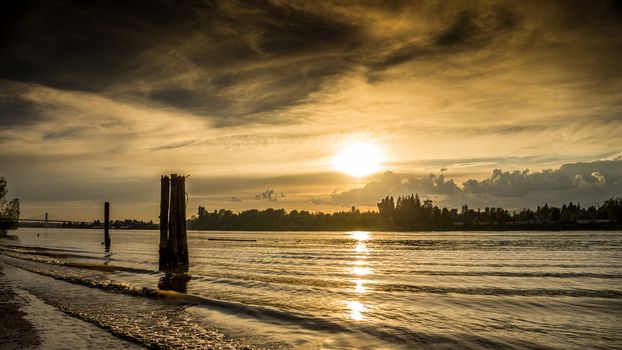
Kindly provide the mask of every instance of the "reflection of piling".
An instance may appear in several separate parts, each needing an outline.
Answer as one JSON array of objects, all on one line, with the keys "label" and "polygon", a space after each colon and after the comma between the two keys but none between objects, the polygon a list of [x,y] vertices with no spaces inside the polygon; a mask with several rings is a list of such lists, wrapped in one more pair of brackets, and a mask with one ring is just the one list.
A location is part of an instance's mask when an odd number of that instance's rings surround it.
[{"label": "reflection of piling", "polygon": [[179,176],[173,173],[170,178],[167,176],[161,176],[161,196],[160,219],[160,245],[159,249],[160,261],[160,268],[188,264],[188,253],[186,229],[186,214],[185,191],[185,176]]},{"label": "reflection of piling", "polygon": [[46,211],[45,216],[45,223],[44,227],[47,228],[48,228],[48,214]]},{"label": "reflection of piling", "polygon": [[104,233],[105,237],[104,238],[105,244],[105,248],[109,250],[111,243],[109,232],[109,216],[110,206],[109,202],[105,202],[105,206],[104,211],[105,211],[104,216]]},{"label": "reflection of piling", "polygon": [[180,265],[176,267],[167,268],[164,275],[159,279],[158,284],[158,288],[162,290],[171,290],[183,293],[187,293],[187,285],[191,278],[188,274],[188,265]]}]

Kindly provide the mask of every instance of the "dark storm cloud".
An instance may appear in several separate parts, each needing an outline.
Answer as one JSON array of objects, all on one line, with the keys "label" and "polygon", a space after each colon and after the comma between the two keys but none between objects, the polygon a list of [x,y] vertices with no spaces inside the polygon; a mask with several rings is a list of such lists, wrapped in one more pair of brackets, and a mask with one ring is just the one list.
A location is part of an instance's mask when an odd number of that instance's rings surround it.
[{"label": "dark storm cloud", "polygon": [[45,117],[45,112],[41,106],[27,99],[20,97],[24,90],[22,87],[11,84],[7,81],[0,80],[0,126],[7,127],[18,126],[18,127],[39,121]]},{"label": "dark storm cloud", "polygon": [[[0,60],[0,78],[13,81],[34,83],[60,89],[84,91],[181,109],[211,118],[216,126],[258,122],[283,122],[264,115],[297,104],[319,89],[326,78],[337,76],[358,67],[366,67],[372,79],[381,79],[382,70],[419,60],[441,60],[452,55],[503,47],[517,34],[532,35],[523,45],[551,45],[538,38],[539,32],[525,33],[526,24],[546,20],[553,37],[573,24],[587,29],[582,36],[619,27],[619,6],[616,2],[576,3],[549,3],[541,10],[530,3],[506,4],[447,2],[440,3],[399,1],[383,2],[354,2],[346,6],[337,2],[322,2],[312,6],[303,2],[273,1],[215,1],[193,2],[156,1],[100,1],[90,2],[65,0],[61,1],[12,1],[5,4],[0,43],[3,54]],[[36,118],[36,112],[17,102],[10,104],[4,98],[0,107],[4,123],[8,123]],[[409,13],[411,23],[423,25],[395,33],[389,29],[393,18]],[[608,57],[620,58],[620,48],[610,47]]]},{"label": "dark storm cloud", "polygon": [[519,16],[507,8],[499,7],[495,7],[482,11],[476,11],[472,9],[465,10],[459,14],[452,25],[436,37],[434,41],[436,46],[453,48],[460,47],[475,47],[488,44],[495,40],[501,35],[512,31],[516,29],[519,23]]},{"label": "dark storm cloud", "polygon": [[2,117],[0,117],[0,126],[6,127],[19,126],[35,122],[41,119],[44,114],[37,106],[26,100],[21,99],[13,95],[7,94],[0,91],[0,112]]},{"label": "dark storm cloud", "polygon": [[495,7],[469,8],[461,11],[456,15],[452,16],[445,28],[423,41],[404,45],[388,53],[381,59],[370,64],[374,70],[381,70],[389,67],[416,60],[442,56],[462,51],[480,49],[503,39],[505,35],[517,29],[520,22],[520,16],[505,7]]},{"label": "dark storm cloud", "polygon": [[[40,84],[56,88],[101,93],[129,99],[140,99],[187,110],[216,118],[220,124],[234,124],[244,121],[244,116],[287,107],[316,90],[323,78],[347,69],[349,65],[340,62],[346,52],[361,44],[363,39],[357,28],[344,22],[318,14],[298,10],[286,4],[277,5],[270,2],[175,2],[166,1],[89,2],[68,1],[11,3],[1,39],[3,55],[0,65],[0,78]],[[2,113],[13,111],[9,105]]]}]

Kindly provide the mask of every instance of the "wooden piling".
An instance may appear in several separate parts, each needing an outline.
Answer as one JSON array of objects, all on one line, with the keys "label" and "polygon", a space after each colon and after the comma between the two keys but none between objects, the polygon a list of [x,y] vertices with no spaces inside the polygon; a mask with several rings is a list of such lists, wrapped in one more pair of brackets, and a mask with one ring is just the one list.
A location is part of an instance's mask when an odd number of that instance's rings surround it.
[{"label": "wooden piling", "polygon": [[186,222],[186,203],[185,180],[185,176],[178,176],[178,214],[180,218],[178,222],[178,244],[179,264],[189,264],[188,251],[187,241]]},{"label": "wooden piling", "polygon": [[110,206],[109,202],[105,202],[105,206],[104,211],[105,211],[104,216],[104,239],[105,247],[106,249],[110,249],[111,242],[109,232],[109,223],[110,219],[109,216]]},{"label": "wooden piling", "polygon": [[166,266],[170,260],[170,252],[168,236],[169,201],[170,185],[170,180],[168,176],[164,175],[165,176],[161,176],[161,192],[160,215],[160,243],[159,247],[160,267],[161,268]]},{"label": "wooden piling", "polygon": [[179,226],[178,221],[179,223],[178,198],[178,181],[177,174],[171,174],[170,208],[169,231],[169,242],[171,255],[172,257],[171,262],[174,266],[179,264],[178,256],[179,258],[178,250]]},{"label": "wooden piling", "polygon": [[161,176],[161,196],[160,219],[160,269],[165,268],[188,264],[189,260],[188,253],[186,226],[185,176],[175,174],[171,174],[170,179],[166,176]]}]

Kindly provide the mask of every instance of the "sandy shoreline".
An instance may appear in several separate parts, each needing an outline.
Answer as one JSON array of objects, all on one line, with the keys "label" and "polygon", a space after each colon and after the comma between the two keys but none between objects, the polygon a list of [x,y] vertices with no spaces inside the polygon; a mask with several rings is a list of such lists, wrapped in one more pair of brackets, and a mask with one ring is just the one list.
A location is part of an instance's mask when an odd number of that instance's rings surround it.
[{"label": "sandy shoreline", "polygon": [[20,265],[37,266],[46,271],[53,267],[0,254],[0,283],[2,290],[3,305],[8,311],[2,310],[0,325],[3,336],[0,340],[0,349],[128,349],[159,348],[165,349],[190,348],[254,349],[259,347],[248,344],[240,339],[234,339],[205,323],[204,319],[184,311],[185,305],[164,302],[150,298],[143,298],[89,287],[56,279],[41,273],[36,273]]},{"label": "sandy shoreline", "polygon": [[0,349],[95,349],[99,348],[116,349],[142,349],[139,345],[122,340],[95,326],[66,314],[52,306],[45,303],[40,299],[25,290],[18,287],[18,281],[11,273],[12,267],[8,267],[0,258],[0,315],[0,345]]},{"label": "sandy shoreline", "polygon": [[37,348],[40,343],[39,335],[32,324],[26,320],[26,314],[22,309],[24,302],[15,291],[9,283],[4,272],[4,264],[0,261],[0,316],[0,344],[0,348],[5,349],[18,349]]}]

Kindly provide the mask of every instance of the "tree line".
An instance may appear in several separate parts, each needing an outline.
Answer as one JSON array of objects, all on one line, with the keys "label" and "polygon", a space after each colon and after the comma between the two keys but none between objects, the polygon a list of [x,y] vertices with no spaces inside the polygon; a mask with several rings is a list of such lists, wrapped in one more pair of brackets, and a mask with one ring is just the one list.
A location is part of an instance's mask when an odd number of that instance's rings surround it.
[{"label": "tree line", "polygon": [[378,211],[361,211],[354,206],[348,211],[328,213],[292,210],[288,212],[283,209],[248,210],[237,213],[224,209],[208,212],[205,207],[199,205],[197,214],[188,219],[188,228],[198,230],[333,230],[388,230],[405,231],[428,230],[503,230],[536,229],[548,230],[563,229],[622,229],[622,197],[609,199],[601,205],[585,207],[571,202],[560,207],[551,206],[545,204],[534,209],[525,209],[511,212],[500,207],[488,207],[481,209],[473,209],[464,204],[461,209],[438,208],[431,199],[421,200],[417,194],[397,197],[397,199],[387,196],[377,203]]},{"label": "tree line", "polygon": [[7,182],[4,177],[0,177],[0,235],[6,234],[7,230],[13,230],[17,228],[20,211],[20,204],[18,199],[7,200],[6,196],[8,193],[7,186]]},{"label": "tree line", "polygon": [[[428,230],[520,230],[593,229],[622,229],[622,197],[612,198],[599,205],[593,205],[586,207],[571,202],[558,207],[545,204],[534,209],[524,209],[511,212],[500,207],[490,207],[474,209],[464,205],[459,209],[440,208],[429,199],[421,200],[418,194],[395,197],[386,196],[377,203],[378,211],[362,211],[353,206],[350,210],[327,213],[292,210],[288,212],[283,209],[248,210],[237,213],[224,209],[208,212],[205,207],[199,205],[197,213],[187,220],[187,228],[197,230],[251,230],[255,231],[290,230],[388,230],[405,231]],[[4,177],[0,177],[0,235],[18,227],[20,207],[19,199],[7,200],[7,183]],[[103,223],[97,219],[91,222],[40,223],[21,223],[19,226],[77,228],[103,228]],[[158,229],[158,223],[127,219],[110,221],[110,227],[118,229]]]}]

